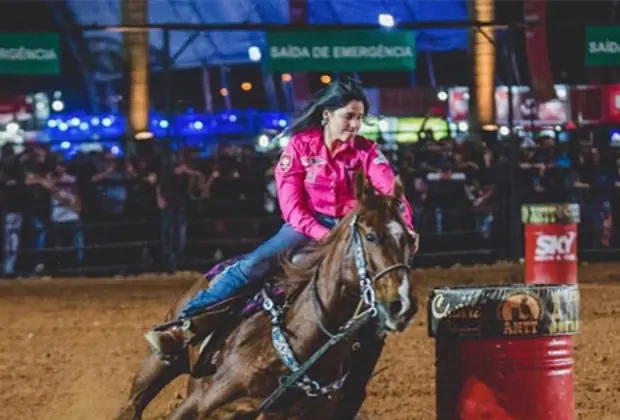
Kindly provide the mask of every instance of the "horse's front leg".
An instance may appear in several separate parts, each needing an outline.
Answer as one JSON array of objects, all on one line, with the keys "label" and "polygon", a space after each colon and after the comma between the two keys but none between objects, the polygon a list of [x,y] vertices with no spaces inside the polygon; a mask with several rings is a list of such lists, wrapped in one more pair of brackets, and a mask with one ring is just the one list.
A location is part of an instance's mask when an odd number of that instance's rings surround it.
[{"label": "horse's front leg", "polygon": [[187,356],[183,355],[170,363],[166,363],[160,360],[156,354],[151,354],[142,362],[139,370],[133,379],[129,399],[126,404],[117,415],[116,420],[138,420],[142,418],[143,411],[153,398],[168,384],[179,375],[187,372]]},{"label": "horse's front leg", "polygon": [[225,377],[218,381],[211,380],[194,388],[193,391],[181,405],[176,408],[169,418],[169,420],[201,420],[206,419],[221,407],[236,398],[242,392],[242,388],[235,381],[227,381]]}]

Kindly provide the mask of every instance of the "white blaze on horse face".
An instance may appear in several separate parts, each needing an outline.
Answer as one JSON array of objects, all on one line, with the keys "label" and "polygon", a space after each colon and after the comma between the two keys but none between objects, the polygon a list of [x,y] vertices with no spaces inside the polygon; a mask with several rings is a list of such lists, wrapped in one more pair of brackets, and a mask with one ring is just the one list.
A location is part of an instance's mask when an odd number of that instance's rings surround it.
[{"label": "white blaze on horse face", "polygon": [[[405,271],[402,276],[401,282],[398,289],[398,293],[401,301],[401,309],[397,317],[399,318],[405,314],[411,308],[411,301],[409,296],[410,288],[407,272]],[[402,224],[396,221],[392,221],[388,223],[387,228],[390,235],[395,239],[396,243],[400,243],[402,236],[408,234]],[[405,247],[404,254],[404,260],[406,264],[409,256],[409,251],[408,247]]]}]

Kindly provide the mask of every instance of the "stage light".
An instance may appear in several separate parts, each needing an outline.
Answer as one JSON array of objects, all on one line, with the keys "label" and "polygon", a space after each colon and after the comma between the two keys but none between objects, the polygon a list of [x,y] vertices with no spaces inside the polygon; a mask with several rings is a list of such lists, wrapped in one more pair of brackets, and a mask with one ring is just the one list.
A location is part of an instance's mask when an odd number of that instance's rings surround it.
[{"label": "stage light", "polygon": [[258,145],[263,148],[267,148],[269,146],[270,140],[268,136],[264,134],[258,137]]},{"label": "stage light", "polygon": [[18,132],[20,128],[19,124],[15,122],[10,122],[6,124],[6,132],[12,134],[14,134]]},{"label": "stage light", "polygon": [[135,138],[137,140],[149,140],[153,138],[153,133],[149,132],[138,132],[140,133],[136,133]]},{"label": "stage light", "polygon": [[252,90],[253,85],[249,82],[243,82],[241,85],[241,89],[244,91],[248,92],[248,91]]},{"label": "stage light", "polygon": [[250,61],[254,62],[258,62],[262,59],[262,54],[260,48],[256,46],[250,46],[248,50],[248,54]]},{"label": "stage light", "polygon": [[56,112],[60,112],[64,109],[64,105],[63,101],[59,100],[54,100],[52,103],[52,110]]},{"label": "stage light", "polygon": [[279,136],[278,143],[280,148],[285,148],[287,145],[290,139],[290,137],[288,136],[281,136],[280,138]]},{"label": "stage light", "polygon": [[291,82],[292,78],[292,75],[288,73],[285,73],[281,75],[281,80],[284,82]]},{"label": "stage light", "polygon": [[321,83],[326,84],[332,83],[331,82],[332,80],[331,76],[327,75],[321,75],[320,78]]},{"label": "stage light", "polygon": [[381,26],[388,28],[394,27],[395,23],[393,16],[390,14],[380,14],[378,18],[378,21]]}]

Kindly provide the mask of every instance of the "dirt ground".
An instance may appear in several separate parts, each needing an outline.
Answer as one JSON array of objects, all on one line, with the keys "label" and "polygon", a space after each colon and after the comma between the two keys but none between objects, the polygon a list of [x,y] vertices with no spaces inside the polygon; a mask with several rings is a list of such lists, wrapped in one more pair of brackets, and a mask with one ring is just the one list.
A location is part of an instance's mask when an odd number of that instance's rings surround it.
[{"label": "dirt ground", "polygon": [[[189,285],[198,274],[187,273],[173,276],[148,275],[129,279],[39,279],[0,281],[0,420],[88,420],[111,419],[124,401],[136,366],[147,350],[141,334],[161,320],[167,308]],[[620,264],[586,265],[580,268],[582,330],[575,342],[576,373],[575,388],[579,418],[583,420],[608,420],[620,418],[620,321]],[[378,367],[380,373],[373,379],[364,409],[373,419],[433,419],[435,406],[434,365],[434,341],[427,337],[425,306],[423,306],[414,324],[406,333],[391,337]],[[417,273],[419,292],[423,302],[428,288],[436,285],[481,283],[488,284],[521,282],[522,266],[505,264],[491,267],[454,268],[447,270],[421,270]],[[146,414],[146,419],[163,419],[177,397],[183,393],[184,379],[177,379],[152,403]]]}]

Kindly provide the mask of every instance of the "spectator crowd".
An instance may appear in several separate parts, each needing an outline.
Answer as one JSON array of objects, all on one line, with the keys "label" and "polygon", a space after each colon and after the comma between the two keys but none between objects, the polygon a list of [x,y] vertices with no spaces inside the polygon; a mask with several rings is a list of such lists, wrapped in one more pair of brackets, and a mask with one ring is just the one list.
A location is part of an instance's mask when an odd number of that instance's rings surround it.
[{"label": "spectator crowd", "polygon": [[[164,162],[152,143],[130,159],[120,158],[108,151],[81,153],[68,158],[50,151],[46,144],[28,144],[22,153],[16,153],[12,144],[5,144],[0,151],[0,199],[4,219],[2,266],[4,275],[53,273],[59,270],[80,271],[92,266],[130,266],[142,269],[172,269],[185,266],[194,259],[220,259],[242,251],[252,242],[268,236],[280,223],[272,168],[278,155],[257,153],[249,147],[223,146],[212,156],[202,157],[200,150],[186,147],[172,153],[170,161]],[[492,237],[498,230],[498,209],[506,177],[506,155],[504,147],[472,141],[459,142],[446,138],[438,141],[426,140],[385,151],[403,180],[408,198],[411,202],[418,231],[424,236],[422,252],[436,252],[493,247]],[[602,149],[589,144],[559,143],[547,137],[523,145],[518,166],[518,190],[520,203],[577,202],[582,208],[582,244],[590,248],[620,247],[619,223],[612,222],[620,219],[620,153],[611,147]]]}]

